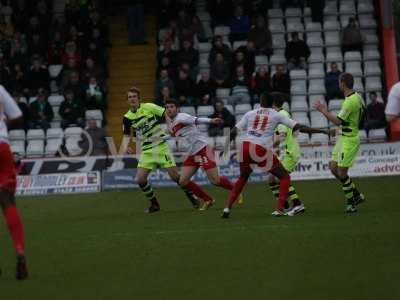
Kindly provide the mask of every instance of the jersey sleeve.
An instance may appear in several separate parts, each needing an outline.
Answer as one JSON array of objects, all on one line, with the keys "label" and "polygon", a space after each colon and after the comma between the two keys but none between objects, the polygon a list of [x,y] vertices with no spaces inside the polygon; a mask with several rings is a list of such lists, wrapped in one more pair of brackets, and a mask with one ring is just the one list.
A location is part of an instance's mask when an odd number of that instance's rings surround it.
[{"label": "jersey sleeve", "polygon": [[8,119],[14,119],[18,118],[22,116],[22,113],[20,109],[16,103],[10,95],[3,86],[0,86],[0,102],[3,106],[4,112]]},{"label": "jersey sleeve", "polygon": [[249,112],[247,112],[235,126],[237,128],[241,130],[246,130],[247,128],[249,117]]},{"label": "jersey sleeve", "polygon": [[189,125],[196,124],[198,118],[185,113],[180,113],[179,116],[179,122],[185,124]]},{"label": "jersey sleeve", "polygon": [[346,101],[346,99],[342,104],[341,110],[340,111],[337,116],[337,117],[343,121],[348,122],[349,120],[350,115],[352,111],[352,107],[353,108],[350,101]]},{"label": "jersey sleeve", "polygon": [[157,105],[153,103],[146,103],[146,107],[148,111],[149,111],[155,115],[159,117],[162,117],[164,115],[165,109],[166,108]]},{"label": "jersey sleeve", "polygon": [[124,117],[123,120],[123,134],[126,135],[130,135],[131,133],[131,120],[127,119],[129,118]]},{"label": "jersey sleeve", "polygon": [[278,125],[279,128],[279,125],[283,125],[290,128],[292,130],[297,123],[297,122],[290,118],[284,115],[277,113],[276,112],[276,116]]},{"label": "jersey sleeve", "polygon": [[391,90],[389,94],[387,103],[385,111],[386,114],[390,115],[399,116],[400,114],[400,87],[398,87],[395,85]]}]

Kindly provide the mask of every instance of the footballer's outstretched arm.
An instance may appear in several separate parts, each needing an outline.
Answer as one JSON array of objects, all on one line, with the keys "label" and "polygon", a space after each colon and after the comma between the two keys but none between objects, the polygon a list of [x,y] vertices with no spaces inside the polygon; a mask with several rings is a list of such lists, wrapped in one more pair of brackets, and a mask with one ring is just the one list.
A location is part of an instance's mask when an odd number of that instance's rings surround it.
[{"label": "footballer's outstretched arm", "polygon": [[329,112],[325,104],[319,100],[314,103],[315,110],[316,109],[324,115],[329,121],[337,126],[343,125],[341,124],[344,122],[335,115]]},{"label": "footballer's outstretched arm", "polygon": [[300,124],[296,124],[293,128],[294,131],[298,130],[299,131],[305,133],[312,133],[310,134],[317,133],[328,134],[330,133],[329,130],[316,128],[309,127],[305,125]]}]

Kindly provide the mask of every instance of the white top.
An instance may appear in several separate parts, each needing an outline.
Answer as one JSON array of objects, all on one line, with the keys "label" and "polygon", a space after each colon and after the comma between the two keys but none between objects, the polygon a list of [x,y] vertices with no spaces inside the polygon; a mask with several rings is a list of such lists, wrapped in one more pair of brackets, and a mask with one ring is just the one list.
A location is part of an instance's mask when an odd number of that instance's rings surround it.
[{"label": "white top", "polygon": [[22,116],[22,112],[21,111],[16,103],[10,95],[2,85],[0,85],[0,142],[8,142],[8,132],[6,123],[6,119],[10,120],[18,118]]},{"label": "white top", "polygon": [[400,82],[399,82],[392,86],[392,87],[389,94],[387,103],[385,111],[385,114],[389,115],[400,116]]},{"label": "white top", "polygon": [[268,149],[272,148],[275,130],[278,125],[282,124],[292,129],[297,123],[293,120],[279,113],[275,110],[271,108],[264,108],[260,107],[260,108],[247,112],[242,118],[236,125],[237,128],[246,132],[245,137],[241,140],[251,142],[251,143],[260,145]]},{"label": "white top", "polygon": [[198,118],[190,115],[186,113],[178,113],[174,119],[167,119],[168,129],[171,135],[179,139],[183,139],[185,145],[189,146],[189,154],[193,155],[200,151],[203,148],[208,145],[207,138],[200,132],[196,126],[198,124],[209,124],[212,119],[206,118]]}]

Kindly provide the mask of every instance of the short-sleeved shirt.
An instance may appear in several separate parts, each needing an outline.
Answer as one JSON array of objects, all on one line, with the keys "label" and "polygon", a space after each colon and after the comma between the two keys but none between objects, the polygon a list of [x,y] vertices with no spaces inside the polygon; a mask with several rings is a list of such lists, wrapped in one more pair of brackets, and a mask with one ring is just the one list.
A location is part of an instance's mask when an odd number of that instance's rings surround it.
[{"label": "short-sleeved shirt", "polygon": [[392,87],[389,94],[385,112],[388,115],[400,116],[400,82],[399,82],[392,86]]},{"label": "short-sleeved shirt", "polygon": [[245,114],[242,118],[236,125],[236,127],[246,132],[243,140],[248,141],[252,143],[260,145],[266,148],[272,148],[273,144],[273,140],[276,128],[280,124],[284,125],[291,129],[296,125],[295,121],[279,113],[275,110],[270,108],[261,108],[250,111]]},{"label": "short-sleeved shirt", "polygon": [[[293,133],[292,129],[282,124],[279,124],[276,130],[277,135],[278,134],[285,134],[285,138],[283,142],[283,146],[284,146],[287,153],[294,155],[300,155],[300,147]],[[288,118],[290,118],[290,116],[289,112],[288,112],[283,109],[282,109],[278,111],[280,112],[279,113]]]},{"label": "short-sleeved shirt", "polygon": [[8,132],[6,122],[6,118],[9,119],[14,119],[18,118],[22,116],[22,113],[20,109],[16,103],[10,95],[2,85],[0,85],[0,142],[7,142],[8,138]]},{"label": "short-sleeved shirt", "polygon": [[141,147],[142,151],[150,150],[155,147],[161,145],[165,143],[166,134],[161,127],[161,123],[164,118],[165,108],[159,106],[152,103],[141,103],[139,107],[136,111],[129,110],[124,116],[123,121],[123,131],[124,135],[131,135],[132,131],[136,137],[141,141]]},{"label": "short-sleeved shirt", "polygon": [[337,116],[342,122],[341,126],[341,135],[346,136],[353,137],[358,135],[360,122],[362,118],[365,107],[364,101],[358,93],[354,92],[345,98],[342,104],[341,109]]}]

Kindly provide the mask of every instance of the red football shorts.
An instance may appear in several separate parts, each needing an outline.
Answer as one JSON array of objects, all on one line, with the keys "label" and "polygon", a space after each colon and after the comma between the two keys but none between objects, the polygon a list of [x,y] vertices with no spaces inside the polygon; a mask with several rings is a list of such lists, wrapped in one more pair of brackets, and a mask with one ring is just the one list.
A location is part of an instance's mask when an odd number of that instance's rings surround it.
[{"label": "red football shorts", "polygon": [[7,143],[0,143],[0,189],[15,194],[16,186],[16,171],[13,154],[12,153],[10,147]]},{"label": "red football shorts", "polygon": [[210,146],[206,146],[196,153],[196,154],[188,156],[183,162],[183,166],[187,166],[200,167],[204,169],[204,170],[208,170],[217,167],[215,160],[215,156],[214,149]]},{"label": "red football shorts", "polygon": [[272,151],[269,151],[265,148],[260,145],[254,144],[248,141],[244,141],[241,145],[238,155],[239,155],[238,159],[240,164],[240,170],[246,172],[252,172],[253,170],[252,165],[255,165],[264,170],[268,171],[278,166],[279,164],[279,160]]}]

